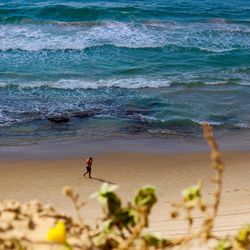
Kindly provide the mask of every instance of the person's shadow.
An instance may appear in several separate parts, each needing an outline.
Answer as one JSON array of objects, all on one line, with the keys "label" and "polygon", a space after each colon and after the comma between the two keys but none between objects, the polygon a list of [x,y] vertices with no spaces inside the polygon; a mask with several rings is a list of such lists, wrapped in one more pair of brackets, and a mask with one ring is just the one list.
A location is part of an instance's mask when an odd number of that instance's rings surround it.
[{"label": "person's shadow", "polygon": [[116,183],[103,179],[99,178],[92,177],[91,179],[94,180],[105,183],[116,185]]}]

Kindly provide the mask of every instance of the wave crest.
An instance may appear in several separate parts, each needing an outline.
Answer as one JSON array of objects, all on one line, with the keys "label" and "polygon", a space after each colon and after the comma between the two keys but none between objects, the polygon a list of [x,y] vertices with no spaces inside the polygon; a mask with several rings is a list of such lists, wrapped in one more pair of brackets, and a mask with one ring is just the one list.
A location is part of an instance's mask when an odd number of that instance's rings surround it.
[{"label": "wave crest", "polygon": [[4,82],[0,83],[0,87],[5,88],[11,86],[21,88],[38,88],[47,87],[57,89],[89,89],[108,88],[115,87],[132,89],[145,88],[153,88],[168,87],[172,84],[170,81],[162,79],[153,79],[139,78],[135,78],[131,79],[127,78],[128,79],[116,79],[102,80],[92,81],[80,80],[66,79],[62,79],[58,81],[50,81],[52,82],[47,81],[43,82],[44,81],[34,82]]},{"label": "wave crest", "polygon": [[240,25],[201,23],[187,24],[158,22],[140,23],[109,22],[87,23],[83,25],[61,24],[57,23],[53,25],[35,25],[31,24],[23,25],[0,25],[0,50],[24,50],[29,51],[52,50],[64,50],[68,49],[77,50],[83,50],[90,47],[97,46],[112,45],[117,47],[134,48],[156,48],[169,46],[173,46],[187,48],[194,48],[214,52],[220,52],[238,49],[250,49],[250,30],[245,26]]},{"label": "wave crest", "polygon": [[91,89],[112,88],[135,89],[148,88],[157,89],[155,88],[178,87],[193,87],[212,86],[231,85],[250,86],[250,82],[234,82],[223,80],[219,81],[209,81],[205,82],[192,80],[186,80],[184,83],[177,79],[169,79],[139,77],[134,78],[121,78],[93,80],[75,79],[63,79],[56,81],[43,81],[19,82],[11,80],[7,81],[0,82],[0,88],[8,88],[12,87],[22,89],[31,89],[44,88],[72,90],[77,89]]}]

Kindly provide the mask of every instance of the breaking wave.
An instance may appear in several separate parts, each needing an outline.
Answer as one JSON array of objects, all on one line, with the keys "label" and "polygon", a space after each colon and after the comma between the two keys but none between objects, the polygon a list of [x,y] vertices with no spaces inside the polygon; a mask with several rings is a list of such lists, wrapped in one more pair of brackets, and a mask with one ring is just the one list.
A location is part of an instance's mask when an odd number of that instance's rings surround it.
[{"label": "breaking wave", "polygon": [[0,25],[0,50],[24,50],[29,51],[52,50],[65,50],[69,49],[76,50],[83,50],[87,48],[97,46],[112,45],[117,47],[134,48],[156,48],[169,46],[173,46],[187,48],[196,48],[202,50],[213,52],[221,52],[239,49],[250,49],[250,31],[247,26],[221,23],[216,24],[212,23],[198,23],[188,24],[159,22],[139,23],[131,23],[108,21],[96,23],[86,23],[82,25],[59,23],[57,22],[52,25]]}]

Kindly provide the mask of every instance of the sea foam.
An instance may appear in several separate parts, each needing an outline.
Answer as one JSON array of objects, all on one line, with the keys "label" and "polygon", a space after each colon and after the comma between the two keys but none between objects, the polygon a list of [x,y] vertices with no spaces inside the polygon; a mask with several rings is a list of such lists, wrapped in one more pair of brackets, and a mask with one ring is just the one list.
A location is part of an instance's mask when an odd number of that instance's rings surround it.
[{"label": "sea foam", "polygon": [[228,51],[236,49],[246,49],[250,48],[250,40],[249,29],[244,25],[240,25],[221,23],[216,24],[212,23],[197,23],[189,24],[160,22],[162,23],[137,23],[106,21],[105,22],[93,23],[82,25],[59,25],[58,22],[46,25],[35,25],[31,24],[21,25],[0,25],[0,50],[24,50],[28,51],[51,50],[64,50],[68,49],[77,50],[82,50],[95,46],[112,45],[117,47],[136,48],[156,48],[168,46],[174,46],[188,48],[194,48],[214,52],[219,52]]}]

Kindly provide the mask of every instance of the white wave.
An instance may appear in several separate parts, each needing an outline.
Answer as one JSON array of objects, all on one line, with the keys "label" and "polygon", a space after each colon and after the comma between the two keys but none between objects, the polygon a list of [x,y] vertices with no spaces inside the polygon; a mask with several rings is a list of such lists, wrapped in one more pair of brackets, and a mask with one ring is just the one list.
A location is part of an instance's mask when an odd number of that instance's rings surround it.
[{"label": "white wave", "polygon": [[250,124],[249,124],[245,122],[241,122],[241,123],[236,124],[236,127],[243,128],[250,128]]},{"label": "white wave", "polygon": [[20,119],[12,118],[6,115],[1,111],[0,112],[0,127],[5,127],[10,125],[16,122],[22,121]]},{"label": "white wave", "polygon": [[113,79],[105,80],[89,81],[81,80],[63,79],[58,81],[52,82],[54,81],[24,82],[19,83],[17,82],[1,82],[0,87],[4,87],[14,85],[20,88],[32,88],[49,87],[59,89],[91,89],[115,87],[132,89],[143,88],[151,88],[168,87],[172,84],[168,80],[160,79],[137,78],[129,78],[125,79]]},{"label": "white wave", "polygon": [[250,82],[241,82],[240,85],[245,86],[250,86]]},{"label": "white wave", "polygon": [[138,24],[134,23],[114,22],[101,22],[88,25],[66,25],[50,24],[44,25],[24,24],[16,24],[0,25],[0,50],[18,49],[27,51],[52,50],[63,50],[68,49],[83,50],[92,46],[112,45],[117,47],[138,48],[153,48],[169,46],[177,46],[187,48],[196,48],[209,51],[220,52],[232,50],[240,48],[250,48],[250,37],[248,28],[243,25],[239,25],[223,23],[195,23],[189,24],[160,22],[142,23]]},{"label": "white wave", "polygon": [[207,81],[209,82],[204,82],[205,85],[224,85],[228,83],[228,81]]},{"label": "white wave", "polygon": [[189,119],[195,123],[197,123],[201,125],[204,124],[208,124],[214,126],[218,126],[223,124],[223,122],[220,122],[208,120],[203,120],[193,119]]},{"label": "white wave", "polygon": [[217,53],[220,53],[232,51],[236,50],[238,48],[220,48],[216,49],[215,47],[215,49],[205,48],[202,47],[198,49],[201,49],[199,50],[205,51]]},{"label": "white wave", "polygon": [[213,19],[209,19],[208,22],[210,23],[223,24],[228,23],[227,19],[223,18],[211,18]]},{"label": "white wave", "polygon": [[[169,87],[175,84],[180,85],[195,85],[195,83],[200,84],[201,80],[197,79],[197,77],[192,75],[186,75],[184,76],[177,76],[169,77],[169,79],[157,78],[136,77],[132,78],[125,78],[103,79],[95,80],[73,79],[63,79],[56,81],[30,81],[22,82],[10,80],[11,81],[4,81],[0,82],[0,87],[4,88],[8,86],[16,86],[21,89],[30,88],[36,88],[47,87],[57,89],[87,89],[110,88],[114,87],[121,88],[131,89],[150,88],[154,88]],[[209,81],[202,83],[205,85],[225,85],[229,82],[227,80]],[[244,86],[250,86],[250,83],[246,82],[240,82],[237,84]]]}]

